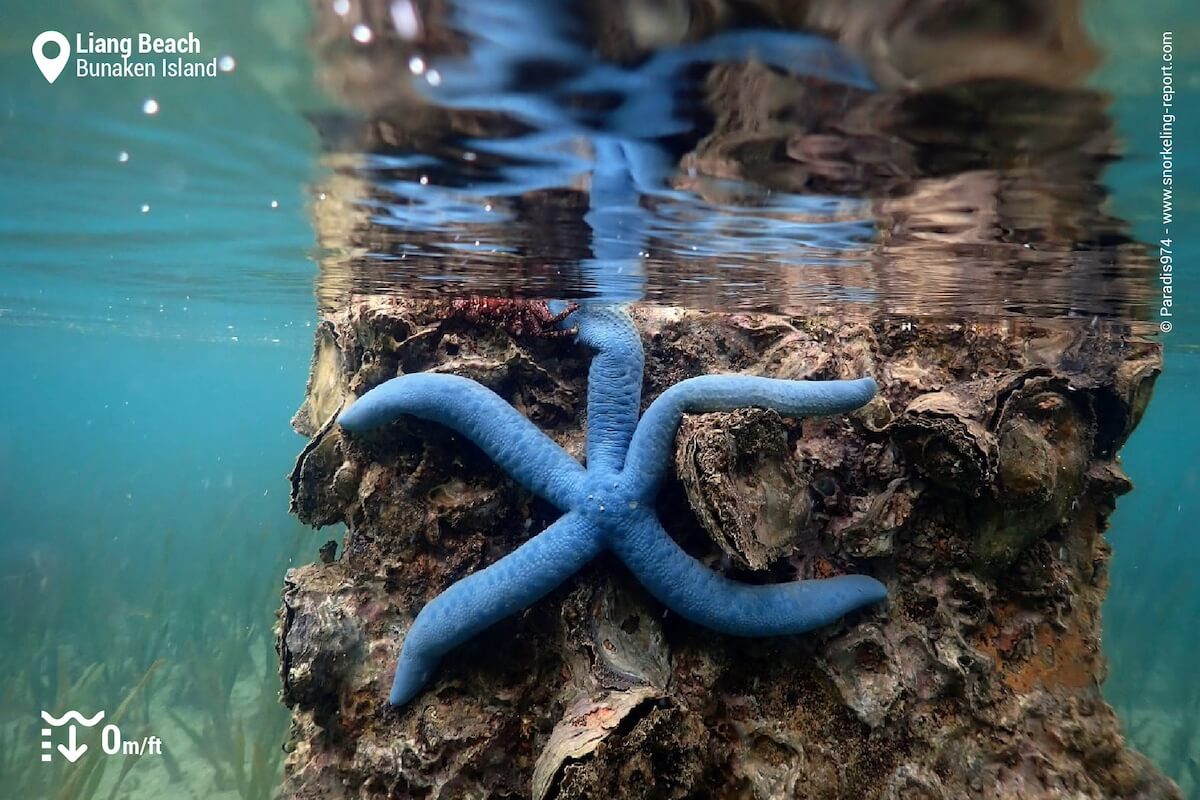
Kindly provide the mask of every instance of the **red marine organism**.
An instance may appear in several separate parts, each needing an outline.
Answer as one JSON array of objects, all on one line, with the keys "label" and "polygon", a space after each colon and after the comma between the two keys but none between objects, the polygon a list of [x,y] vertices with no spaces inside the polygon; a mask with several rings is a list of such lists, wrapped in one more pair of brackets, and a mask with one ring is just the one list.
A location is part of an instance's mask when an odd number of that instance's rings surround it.
[{"label": "red marine organism", "polygon": [[560,337],[575,336],[577,328],[557,328],[558,324],[578,308],[578,304],[568,303],[563,311],[557,314],[552,311],[547,300],[471,296],[453,299],[450,304],[450,318],[460,319],[473,324],[489,324],[502,328],[514,337],[527,336]]}]

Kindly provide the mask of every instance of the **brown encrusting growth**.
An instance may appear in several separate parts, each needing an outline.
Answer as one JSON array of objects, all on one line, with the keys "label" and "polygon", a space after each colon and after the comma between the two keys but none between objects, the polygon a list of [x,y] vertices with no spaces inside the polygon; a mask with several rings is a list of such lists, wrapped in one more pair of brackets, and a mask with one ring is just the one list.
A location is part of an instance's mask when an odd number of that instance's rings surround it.
[{"label": "brown encrusting growth", "polygon": [[373,435],[347,438],[330,421],[347,400],[400,373],[429,370],[462,374],[490,386],[576,456],[582,452],[588,353],[569,339],[513,336],[502,326],[448,315],[442,302],[371,298],[326,315],[318,333],[308,397],[294,422],[311,440],[292,474],[293,508],[306,523],[348,525],[344,551],[334,563],[316,563],[288,573],[279,643],[284,695],[295,719],[284,798],[992,798],[1179,798],[1178,790],[1126,744],[1098,685],[1105,675],[1098,628],[1109,552],[1102,535],[1115,498],[1130,488],[1115,456],[1145,408],[1162,360],[1159,348],[1112,326],[921,320],[912,326],[873,313],[819,317],[711,313],[644,305],[632,309],[646,348],[645,404],[680,379],[709,372],[741,372],[783,378],[877,377],[881,394],[850,416],[795,421],[757,410],[689,416],[677,437],[674,476],[660,497],[661,518],[688,551],[740,580],[771,581],[863,571],[888,584],[889,602],[804,637],[732,640],[665,613],[612,558],[602,557],[532,608],[494,627],[447,657],[427,691],[398,711],[385,700],[400,642],[418,610],[443,588],[508,553],[556,516],[470,445],[439,426],[406,419]]}]

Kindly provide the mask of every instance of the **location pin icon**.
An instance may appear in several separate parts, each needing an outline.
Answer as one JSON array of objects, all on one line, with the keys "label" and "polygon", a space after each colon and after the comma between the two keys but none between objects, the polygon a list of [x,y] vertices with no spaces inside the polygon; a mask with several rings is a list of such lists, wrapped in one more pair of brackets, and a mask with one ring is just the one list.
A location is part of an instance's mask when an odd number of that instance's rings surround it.
[{"label": "location pin icon", "polygon": [[[32,51],[36,64],[48,82],[52,85],[62,72],[70,57],[70,45],[68,39],[61,33],[52,30],[44,32],[37,36],[33,43]],[[51,42],[57,44],[59,49],[58,54],[53,57],[47,57],[43,51],[46,45]]]}]

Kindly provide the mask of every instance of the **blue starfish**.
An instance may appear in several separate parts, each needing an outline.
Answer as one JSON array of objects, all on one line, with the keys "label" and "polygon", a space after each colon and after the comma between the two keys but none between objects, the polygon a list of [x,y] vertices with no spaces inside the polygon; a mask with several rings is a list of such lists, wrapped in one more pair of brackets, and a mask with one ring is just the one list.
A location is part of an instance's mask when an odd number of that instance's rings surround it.
[{"label": "blue starfish", "polygon": [[879,581],[861,574],[760,586],[737,583],[714,573],[682,550],[667,534],[656,516],[652,502],[666,473],[682,414],[761,406],[792,417],[848,412],[871,400],[876,390],[874,380],[795,381],[738,375],[709,375],[684,380],[660,394],[638,422],[644,358],[640,336],[626,312],[609,306],[577,312],[578,340],[594,350],[589,376],[585,469],[497,394],[470,379],[446,374],[416,373],[395,378],[367,392],[339,417],[341,427],[357,433],[409,415],[442,424],[462,434],[527,488],[566,512],[559,520],[492,565],[453,584],[422,609],[405,637],[389,699],[393,706],[405,705],[425,686],[443,655],[489,626],[539,600],[604,550],[611,549],[660,603],[694,623],[736,636],[766,636],[801,633],[830,623],[853,609],[885,599],[887,591]]}]

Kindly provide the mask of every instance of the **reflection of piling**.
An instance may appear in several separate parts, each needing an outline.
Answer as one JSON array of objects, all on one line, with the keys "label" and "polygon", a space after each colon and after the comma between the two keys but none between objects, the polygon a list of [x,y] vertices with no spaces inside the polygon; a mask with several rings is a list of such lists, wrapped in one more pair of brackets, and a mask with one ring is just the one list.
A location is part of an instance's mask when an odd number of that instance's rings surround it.
[{"label": "reflection of piling", "polygon": [[[470,42],[444,23],[446,9],[425,9],[420,39],[407,41],[391,31],[387,10],[366,2],[340,17],[322,6],[319,43],[321,73],[358,118],[324,117],[319,124],[334,174],[318,208],[322,238],[321,296],[332,306],[357,291],[470,291],[481,294],[580,297],[596,293],[594,244],[631,242],[621,274],[643,270],[646,297],[702,308],[810,309],[828,299],[870,303],[894,313],[1147,318],[1154,300],[1152,266],[1122,223],[1103,212],[1102,169],[1117,153],[1104,95],[1077,86],[1097,61],[1071,2],[1014,7],[982,3],[976,15],[958,19],[941,3],[886,3],[883,8],[818,3],[795,6],[762,2],[762,18],[784,27],[809,26],[828,33],[870,65],[879,90],[806,75],[812,63],[790,70],[744,58],[693,70],[661,94],[674,110],[654,119],[693,126],[670,140],[648,140],[655,158],[670,158],[661,188],[643,187],[633,210],[650,214],[626,239],[596,237],[592,166],[602,166],[605,143],[572,128],[555,140],[498,108],[519,107],[533,120],[557,118],[535,95],[485,108],[486,92],[439,107],[421,81],[436,58],[462,59]],[[590,20],[604,35],[595,49],[628,70],[647,63],[655,47],[702,53],[701,41],[741,21],[722,3],[639,8],[614,17],[603,3],[590,10]],[[795,213],[786,197],[843,202],[820,214]],[[350,34],[359,22],[380,30],[368,46],[351,46]],[[574,96],[564,89],[557,102],[604,106],[604,94]],[[472,149],[471,141],[509,142],[508,158]],[[409,62],[418,55],[425,73],[414,76]],[[664,14],[675,34],[662,37]]]}]

